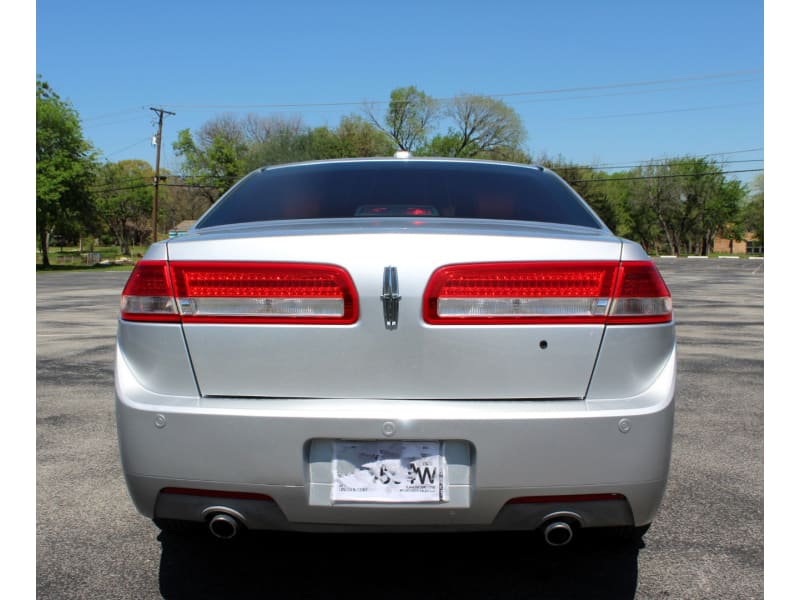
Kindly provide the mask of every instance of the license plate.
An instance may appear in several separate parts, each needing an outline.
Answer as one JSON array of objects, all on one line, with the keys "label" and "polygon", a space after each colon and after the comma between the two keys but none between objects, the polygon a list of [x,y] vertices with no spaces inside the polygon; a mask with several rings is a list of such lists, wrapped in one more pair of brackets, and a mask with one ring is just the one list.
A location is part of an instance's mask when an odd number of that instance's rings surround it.
[{"label": "license plate", "polygon": [[448,501],[447,465],[444,454],[444,441],[401,441],[393,442],[335,441],[334,446],[334,455],[332,463],[333,479],[331,499],[335,502],[433,503]]}]

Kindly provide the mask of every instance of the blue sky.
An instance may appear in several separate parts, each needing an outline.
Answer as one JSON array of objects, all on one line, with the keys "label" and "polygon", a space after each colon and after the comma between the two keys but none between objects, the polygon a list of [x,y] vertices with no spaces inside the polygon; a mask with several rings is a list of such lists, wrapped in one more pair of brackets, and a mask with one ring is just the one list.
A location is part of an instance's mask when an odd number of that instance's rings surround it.
[{"label": "blue sky", "polygon": [[[85,134],[109,161],[136,157],[155,163],[155,150],[149,142],[155,130],[152,106],[161,106],[178,114],[165,120],[162,165],[176,172],[181,167],[170,146],[181,128],[195,130],[213,116],[225,113],[300,116],[307,125],[336,125],[343,114],[360,113],[364,100],[386,101],[394,87],[415,85],[437,99],[465,92],[500,96],[520,113],[528,132],[527,149],[534,157],[544,153],[578,162],[617,166],[673,155],[725,153],[714,158],[731,161],[729,169],[757,169],[763,167],[764,125],[764,3],[751,1],[591,2],[370,2],[142,2],[134,3],[38,0],[36,14],[36,70],[63,97],[71,101],[83,120]],[[352,103],[334,106],[307,106],[332,103]],[[740,175],[747,182],[754,173]]]}]

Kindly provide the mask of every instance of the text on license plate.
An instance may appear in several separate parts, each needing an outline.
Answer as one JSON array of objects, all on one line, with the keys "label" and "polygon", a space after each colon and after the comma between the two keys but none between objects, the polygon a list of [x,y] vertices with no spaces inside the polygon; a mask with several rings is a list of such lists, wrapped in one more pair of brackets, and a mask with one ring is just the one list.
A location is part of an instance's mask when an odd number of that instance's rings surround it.
[{"label": "text on license plate", "polygon": [[445,441],[349,441],[335,441],[332,465],[333,477],[331,500],[335,502],[381,502],[398,503],[421,502],[448,502],[447,466],[444,453]]}]

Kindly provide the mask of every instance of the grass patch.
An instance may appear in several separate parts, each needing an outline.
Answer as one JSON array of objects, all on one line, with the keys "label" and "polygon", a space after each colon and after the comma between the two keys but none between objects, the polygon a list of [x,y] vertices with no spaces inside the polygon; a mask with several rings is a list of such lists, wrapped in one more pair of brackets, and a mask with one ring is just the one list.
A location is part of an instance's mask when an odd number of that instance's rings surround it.
[{"label": "grass patch", "polygon": [[68,272],[91,271],[131,271],[134,266],[133,264],[127,265],[102,265],[98,264],[94,265],[79,264],[73,265],[60,265],[52,264],[48,267],[36,263],[36,272]]},{"label": "grass patch", "polygon": [[[147,246],[134,246],[130,248],[131,254],[124,258],[119,252],[119,248],[115,246],[97,246],[89,250],[81,250],[76,247],[69,247],[51,248],[48,254],[50,267],[46,268],[42,266],[41,252],[36,252],[36,265],[37,271],[44,270],[59,271],[94,270],[98,268],[116,270],[130,270],[133,266],[143,255],[147,251]],[[131,260],[130,264],[116,265],[104,265],[96,264],[104,261],[114,262],[121,259]]]}]

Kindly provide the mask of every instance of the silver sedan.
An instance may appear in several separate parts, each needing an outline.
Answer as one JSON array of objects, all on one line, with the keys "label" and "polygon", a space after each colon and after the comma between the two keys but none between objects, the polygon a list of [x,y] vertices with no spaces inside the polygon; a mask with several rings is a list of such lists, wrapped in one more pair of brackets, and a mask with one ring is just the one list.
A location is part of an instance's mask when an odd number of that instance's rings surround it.
[{"label": "silver sedan", "polygon": [[568,543],[579,528],[606,527],[640,535],[655,517],[666,485],[671,452],[676,364],[675,334],[670,293],[653,263],[638,244],[616,237],[573,190],[553,172],[531,165],[402,157],[305,163],[261,169],[245,177],[204,214],[187,235],[154,244],[133,271],[122,295],[116,358],[116,406],[122,463],[131,497],[139,512],[167,529],[204,522],[217,537],[230,538],[245,528],[314,531],[428,531],[539,530],[553,546]]}]

